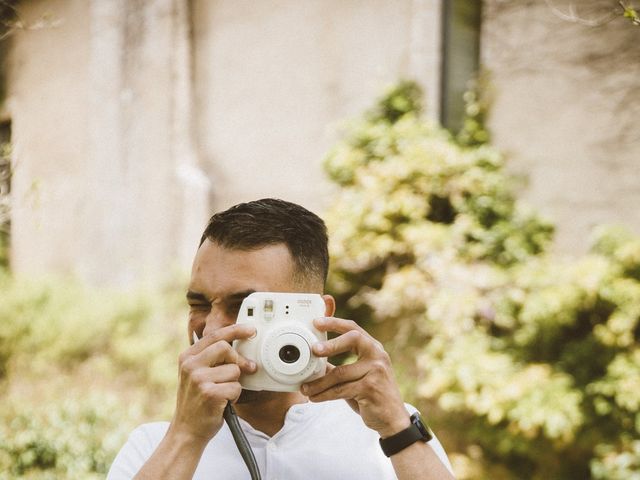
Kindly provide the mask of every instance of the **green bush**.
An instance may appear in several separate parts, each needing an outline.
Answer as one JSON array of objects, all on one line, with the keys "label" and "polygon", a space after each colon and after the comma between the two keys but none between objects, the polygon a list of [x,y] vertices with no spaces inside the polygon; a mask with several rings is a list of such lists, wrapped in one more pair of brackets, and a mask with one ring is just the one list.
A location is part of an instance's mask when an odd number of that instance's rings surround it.
[{"label": "green bush", "polygon": [[19,478],[49,479],[70,478],[96,479],[104,477],[115,455],[132,427],[132,418],[128,418],[120,399],[113,394],[105,396],[102,392],[100,395],[92,394],[74,399],[69,398],[62,401],[47,402],[46,408],[38,407],[25,408],[23,404],[4,406],[2,414],[8,423],[0,425],[0,464],[4,473],[0,473],[0,479]]},{"label": "green bush", "polygon": [[[638,348],[640,305],[640,240],[618,229],[596,231],[591,252],[578,259],[562,259],[547,252],[554,226],[516,199],[514,181],[505,173],[503,156],[489,145],[453,137],[435,123],[420,118],[415,85],[405,82],[388,93],[362,120],[355,122],[325,161],[330,178],[342,187],[327,217],[331,235],[332,267],[329,284],[341,307],[339,314],[356,319],[387,343],[408,397],[423,404],[444,438],[449,440],[460,478],[629,478],[640,473],[638,450],[640,423],[640,352]],[[401,114],[387,115],[389,103],[402,105]]]},{"label": "green bush", "polygon": [[142,292],[124,293],[92,289],[65,279],[32,280],[13,278],[5,274],[0,277],[0,396],[0,478],[63,479],[103,478],[113,458],[131,430],[142,421],[170,418],[175,400],[176,361],[179,351],[185,347],[184,325],[174,288],[161,292]]}]

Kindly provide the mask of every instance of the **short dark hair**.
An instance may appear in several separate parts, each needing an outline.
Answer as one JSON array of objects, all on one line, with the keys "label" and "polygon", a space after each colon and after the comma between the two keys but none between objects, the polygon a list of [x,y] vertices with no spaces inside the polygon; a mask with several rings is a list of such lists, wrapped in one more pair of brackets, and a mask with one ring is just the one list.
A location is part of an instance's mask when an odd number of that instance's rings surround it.
[{"label": "short dark hair", "polygon": [[319,279],[323,285],[326,281],[329,263],[327,230],[324,222],[320,217],[299,205],[279,199],[266,198],[236,205],[224,211],[214,214],[209,221],[200,240],[200,246],[207,239],[225,248],[240,250],[255,250],[269,245],[284,244],[288,249],[293,259],[296,276],[305,281]]}]

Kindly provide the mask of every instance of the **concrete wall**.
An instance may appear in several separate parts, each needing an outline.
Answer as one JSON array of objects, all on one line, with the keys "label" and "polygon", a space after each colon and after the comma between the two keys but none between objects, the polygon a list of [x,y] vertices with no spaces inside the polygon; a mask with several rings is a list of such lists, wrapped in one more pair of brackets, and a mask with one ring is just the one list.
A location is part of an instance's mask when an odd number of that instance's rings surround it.
[{"label": "concrete wall", "polygon": [[320,163],[336,139],[339,125],[344,119],[360,114],[385,87],[403,76],[421,78],[433,106],[437,105],[440,53],[439,34],[439,1],[333,0],[306,0],[302,2],[278,0],[247,1],[227,0],[196,0],[194,12],[196,94],[199,152],[213,185],[213,205],[218,209],[242,201],[267,196],[285,197],[315,210],[322,210],[330,198],[331,190],[324,177]]},{"label": "concrete wall", "polygon": [[[640,113],[640,30],[621,16],[610,17],[612,2],[593,0],[574,1],[556,0],[548,3],[544,0],[514,1],[492,0],[485,3],[482,40],[483,62],[491,74],[494,98],[490,123],[496,145],[510,153],[513,171],[529,180],[523,194],[529,203],[553,218],[558,226],[558,251],[576,253],[585,250],[592,227],[601,224],[622,223],[640,233],[640,167],[638,118]],[[571,4],[576,14],[572,22],[570,15]]]},{"label": "concrete wall", "polygon": [[17,30],[12,39],[9,62],[7,107],[12,123],[13,160],[12,195],[12,266],[19,271],[48,271],[69,272],[79,251],[78,240],[81,236],[82,223],[77,220],[83,218],[89,193],[83,186],[86,177],[88,100],[89,16],[88,2],[81,0],[57,0],[52,2],[36,1],[28,2],[20,13],[28,25],[36,25],[48,11],[56,12],[56,21],[51,20],[41,28],[29,30]]},{"label": "concrete wall", "polygon": [[[201,229],[212,210],[266,195],[288,198],[321,213],[332,195],[321,168],[322,159],[335,140],[341,120],[359,114],[386,85],[401,77],[421,78],[431,107],[438,106],[440,65],[440,0],[307,0],[303,2],[280,0],[28,0],[18,5],[28,27],[13,34],[8,65],[8,96],[2,110],[12,121],[14,160],[12,230],[12,267],[21,273],[67,272],[95,282],[123,285],[166,276],[174,266],[188,269]],[[620,17],[599,27],[586,27],[584,19],[599,18],[598,0],[549,2],[559,10],[554,12],[545,0],[490,0],[485,3],[482,48],[483,61],[492,74],[495,98],[490,122],[497,146],[511,154],[513,171],[530,179],[523,196],[559,225],[558,249],[572,253],[583,249],[591,226],[620,221],[640,231],[640,197],[637,120],[640,110],[640,54],[637,29]],[[579,6],[580,23],[559,18],[571,2]]]},{"label": "concrete wall", "polygon": [[190,263],[206,213],[206,181],[198,170],[192,145],[189,28],[185,3],[172,0],[108,1],[98,0],[41,0],[20,3],[20,14],[30,26],[46,19],[42,28],[17,30],[10,53],[7,108],[13,125],[14,158],[11,267],[19,273],[69,273],[97,283],[125,285],[166,275],[173,267]]},{"label": "concrete wall", "polygon": [[438,0],[354,0],[256,1],[216,0],[29,0],[18,3],[21,15],[32,28],[16,30],[10,51],[6,111],[12,120],[15,170],[13,181],[12,268],[21,274],[70,273],[96,283],[123,285],[166,277],[173,267],[188,268],[202,228],[212,210],[264,196],[284,197],[320,212],[331,196],[320,165],[342,119],[359,114],[386,85],[406,76],[420,78],[433,106],[438,105],[440,14]]}]

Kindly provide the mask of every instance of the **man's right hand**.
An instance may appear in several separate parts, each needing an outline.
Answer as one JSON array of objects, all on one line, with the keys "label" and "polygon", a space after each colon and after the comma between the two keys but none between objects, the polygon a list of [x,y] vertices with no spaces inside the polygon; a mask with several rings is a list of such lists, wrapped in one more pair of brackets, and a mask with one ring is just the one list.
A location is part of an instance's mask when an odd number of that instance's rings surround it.
[{"label": "man's right hand", "polygon": [[211,335],[207,335],[192,345],[179,356],[179,383],[176,410],[170,428],[176,433],[189,436],[196,441],[208,442],[220,429],[223,423],[223,411],[228,401],[235,402],[241,394],[239,379],[241,373],[255,373],[256,364],[239,355],[230,345],[235,339],[246,339],[255,334],[255,326],[233,324],[219,329]]}]

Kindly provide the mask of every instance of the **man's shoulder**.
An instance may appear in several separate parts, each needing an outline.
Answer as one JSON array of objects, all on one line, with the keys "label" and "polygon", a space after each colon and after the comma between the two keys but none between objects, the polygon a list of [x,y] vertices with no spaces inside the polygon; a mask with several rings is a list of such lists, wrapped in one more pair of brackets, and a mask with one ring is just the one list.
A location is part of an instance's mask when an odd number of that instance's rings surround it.
[{"label": "man's shoulder", "polygon": [[154,422],[144,423],[135,428],[132,432],[154,432],[152,433],[159,432],[166,432],[170,424],[168,421],[156,421]]},{"label": "man's shoulder", "polygon": [[156,421],[158,422],[153,422],[142,424],[135,428],[129,435],[129,441],[140,442],[147,442],[152,444],[160,442],[165,435],[169,427],[169,422],[165,421]]},{"label": "man's shoulder", "polygon": [[131,432],[126,442],[121,448],[112,464],[106,480],[113,480],[130,479],[134,477],[137,472],[161,442],[169,426],[169,422],[154,422],[140,425]]}]

